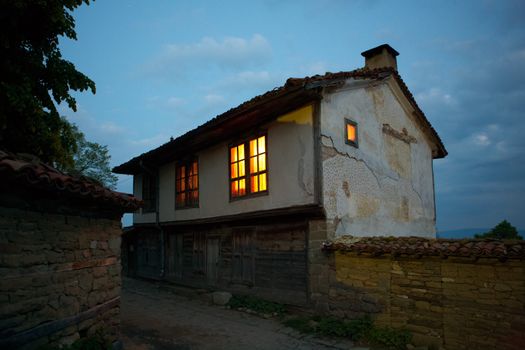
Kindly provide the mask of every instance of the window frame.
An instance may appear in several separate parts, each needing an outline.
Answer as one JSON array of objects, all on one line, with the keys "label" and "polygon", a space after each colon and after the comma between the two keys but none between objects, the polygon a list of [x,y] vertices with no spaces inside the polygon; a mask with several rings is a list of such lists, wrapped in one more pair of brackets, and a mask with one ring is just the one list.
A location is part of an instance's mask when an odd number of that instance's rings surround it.
[{"label": "window frame", "polygon": [[[345,143],[352,146],[356,148],[359,148],[359,144],[358,142],[359,138],[358,133],[358,123],[354,121],[347,118],[345,118],[344,133]],[[355,129],[355,141],[349,140],[348,137],[348,125],[352,125]]]},{"label": "window frame", "polygon": [[[148,213],[152,213],[157,211],[157,198],[158,194],[157,191],[157,187],[158,175],[155,175],[145,172],[141,174],[141,194],[142,198],[141,198],[145,205],[142,208],[142,214]],[[148,188],[149,186],[148,196],[146,196],[145,185],[147,179],[149,180]],[[146,203],[150,203],[147,207]]]},{"label": "window frame", "polygon": [[[175,210],[182,209],[199,208],[200,202],[200,181],[199,177],[200,171],[200,165],[199,160],[197,156],[192,156],[176,162],[175,165]],[[197,185],[196,189],[197,193],[197,198],[196,203],[190,204],[189,201],[190,196],[188,195],[193,191],[195,191],[195,189],[190,190],[188,185],[190,176],[189,177],[190,169],[194,162],[198,163],[197,164],[197,175],[196,173],[197,181]],[[177,191],[177,186],[178,180],[177,176],[179,167],[185,166],[184,182],[185,180],[185,190],[180,192]],[[177,200],[177,195],[180,193],[185,193],[185,201],[184,205],[179,204]]]},{"label": "window frame", "polygon": [[[229,201],[232,202],[249,198],[268,195],[269,193],[269,164],[268,135],[267,131],[258,131],[260,132],[253,133],[248,136],[240,138],[233,142],[229,142],[227,150],[228,154],[228,185]],[[250,160],[249,147],[250,141],[261,137],[265,136],[265,150],[264,154],[266,155],[266,191],[251,192]],[[245,152],[245,156],[244,160],[245,164],[245,176],[232,179],[231,166],[232,162],[231,157],[231,148],[242,144],[244,145]],[[246,182],[246,194],[242,196],[232,196],[231,185],[233,181],[238,180],[244,178]],[[257,176],[258,175],[264,172],[256,172]]]}]

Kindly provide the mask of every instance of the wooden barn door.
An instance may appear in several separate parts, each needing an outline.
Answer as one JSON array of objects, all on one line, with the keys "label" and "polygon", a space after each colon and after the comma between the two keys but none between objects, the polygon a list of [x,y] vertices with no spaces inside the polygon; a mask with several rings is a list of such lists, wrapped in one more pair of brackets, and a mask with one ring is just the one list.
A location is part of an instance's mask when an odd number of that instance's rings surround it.
[{"label": "wooden barn door", "polygon": [[212,286],[216,285],[218,276],[218,267],[220,252],[220,238],[208,238],[206,245],[206,260],[207,264],[206,269],[207,280],[208,284]]},{"label": "wooden barn door", "polygon": [[234,282],[251,285],[254,285],[254,269],[255,257],[254,234],[253,232],[233,232],[233,246],[232,279]]},{"label": "wooden barn door", "polygon": [[176,279],[178,280],[182,279],[183,263],[183,234],[170,234],[168,240],[168,278]]}]

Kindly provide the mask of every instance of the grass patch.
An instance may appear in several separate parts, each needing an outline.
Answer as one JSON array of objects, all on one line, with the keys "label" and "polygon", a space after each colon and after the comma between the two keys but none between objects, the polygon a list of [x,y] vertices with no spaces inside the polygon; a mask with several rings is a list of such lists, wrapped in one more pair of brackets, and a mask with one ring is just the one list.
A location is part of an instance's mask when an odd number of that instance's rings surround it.
[{"label": "grass patch", "polygon": [[276,315],[281,317],[286,313],[286,309],[284,305],[277,303],[258,298],[253,296],[244,296],[234,295],[230,300],[228,304],[232,309],[236,309],[245,308],[253,311],[259,314]]},{"label": "grass patch", "polygon": [[360,341],[385,347],[394,350],[404,350],[411,339],[411,334],[405,330],[397,330],[385,327],[376,327],[370,317],[365,317],[353,320],[346,320],[330,317],[312,316],[314,317],[293,317],[283,321],[284,325],[294,329],[302,333],[313,334],[320,336],[349,338],[354,341]]}]

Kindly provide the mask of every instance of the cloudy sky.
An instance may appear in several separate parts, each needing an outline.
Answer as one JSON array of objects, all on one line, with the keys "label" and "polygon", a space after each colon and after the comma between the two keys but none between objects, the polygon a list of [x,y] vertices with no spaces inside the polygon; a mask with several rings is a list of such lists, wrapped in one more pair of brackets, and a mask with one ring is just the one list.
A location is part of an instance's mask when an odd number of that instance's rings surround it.
[{"label": "cloudy sky", "polygon": [[[449,152],[447,159],[435,161],[435,169],[438,230],[493,226],[505,218],[520,228],[525,228],[525,40],[525,1],[482,0],[474,1],[359,1],[327,0],[305,1],[272,0],[260,1],[97,1],[74,11],[78,41],[61,41],[63,55],[97,83],[97,94],[77,94],[78,113],[63,109],[63,113],[83,130],[89,139],[109,146],[113,165],[117,165],[143,152],[154,148],[256,95],[283,84],[287,78],[354,69],[363,66],[362,51],[387,42],[399,52],[398,65],[399,71],[425,113],[442,138]],[[121,176],[118,187],[120,191],[131,192],[131,177]]]}]

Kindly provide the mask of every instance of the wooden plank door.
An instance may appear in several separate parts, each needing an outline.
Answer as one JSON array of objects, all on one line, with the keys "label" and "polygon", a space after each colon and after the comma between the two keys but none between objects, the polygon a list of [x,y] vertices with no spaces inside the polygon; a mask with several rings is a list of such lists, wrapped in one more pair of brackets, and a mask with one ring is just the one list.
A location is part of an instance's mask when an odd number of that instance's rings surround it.
[{"label": "wooden plank door", "polygon": [[218,267],[220,252],[220,238],[208,238],[206,245],[206,260],[207,264],[206,268],[206,272],[208,284],[212,286],[216,285],[218,276]]},{"label": "wooden plank door", "polygon": [[254,232],[233,232],[233,253],[232,280],[237,283],[252,285],[254,284],[254,269],[255,257],[254,236]]},{"label": "wooden plank door", "polygon": [[183,234],[170,234],[168,240],[168,277],[179,280],[182,279],[183,263]]}]

